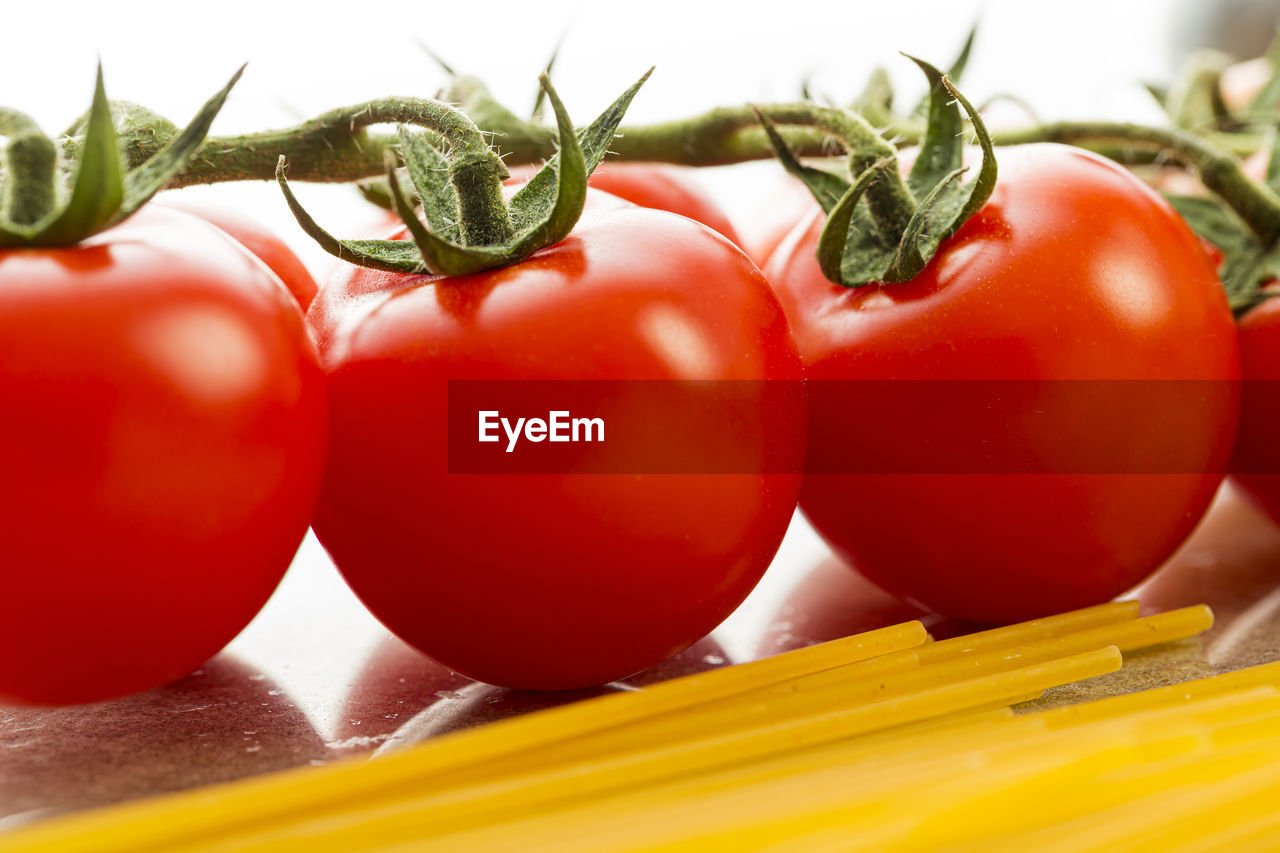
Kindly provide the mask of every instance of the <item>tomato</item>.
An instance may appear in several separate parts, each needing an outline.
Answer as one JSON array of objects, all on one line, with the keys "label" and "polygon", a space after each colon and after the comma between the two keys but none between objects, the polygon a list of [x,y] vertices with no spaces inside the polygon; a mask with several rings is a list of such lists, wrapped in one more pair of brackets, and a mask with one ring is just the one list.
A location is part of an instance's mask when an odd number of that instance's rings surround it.
[{"label": "tomato", "polygon": [[[591,187],[643,207],[676,213],[707,225],[736,244],[740,245],[739,236],[729,219],[699,182],[693,168],[659,163],[606,161],[593,171],[588,182]],[[538,170],[538,166],[529,165],[511,168],[513,182],[527,181]]]},{"label": "tomato", "polygon": [[935,640],[983,630],[981,626],[949,619],[913,606],[886,593],[849,569],[843,562],[828,554],[825,559],[808,570],[782,600],[764,628],[755,651],[757,659],[913,620],[919,620]]},{"label": "tomato", "polygon": [[268,266],[287,288],[304,312],[314,298],[317,288],[316,282],[307,268],[287,244],[263,224],[241,212],[178,191],[165,193],[158,200],[160,205],[183,211],[200,217],[223,231]]},{"label": "tomato", "polygon": [[1203,522],[1178,552],[1137,592],[1144,610],[1160,612],[1197,604],[1207,604],[1214,612],[1214,627],[1200,636],[1194,664],[1219,671],[1273,660],[1278,624],[1272,615],[1280,580],[1275,568],[1280,558],[1280,527],[1270,522],[1253,502],[1244,499],[1229,479]]},{"label": "tomato", "polygon": [[[393,633],[442,664],[478,680],[509,687],[562,690],[606,683],[654,665],[696,642],[736,608],[765,571],[788,525],[798,495],[805,437],[803,396],[769,414],[782,452],[795,466],[764,473],[449,473],[447,417],[449,380],[783,380],[794,385],[801,377],[800,360],[779,304],[756,267],[729,241],[689,219],[642,208],[605,205],[588,212],[568,238],[511,266],[459,278],[391,274],[357,268],[322,288],[307,317],[321,349],[331,400],[330,463],[313,529],[357,595]],[[754,445],[743,425],[698,413],[688,446],[729,445],[747,457],[778,449]],[[616,395],[625,402],[639,391],[618,385]]]},{"label": "tomato", "polygon": [[306,531],[321,482],[327,425],[323,377],[299,309],[265,268],[213,227],[181,212],[148,207],[127,222],[71,248],[0,251],[0,394],[7,414],[0,421],[0,580],[0,700],[44,704],[91,701],[150,688],[192,671],[231,640],[259,610],[275,588]]},{"label": "tomato", "polygon": [[[448,733],[608,694],[638,689],[672,678],[709,671],[730,661],[713,637],[706,637],[659,665],[623,682],[579,690],[548,693],[513,690],[470,681],[401,644],[390,654],[391,643],[383,643],[370,661],[384,671],[375,674],[365,670],[365,676],[349,694],[334,738],[346,753],[367,752],[376,744],[375,756]],[[356,696],[364,696],[364,702],[352,702]],[[369,696],[379,699],[376,705],[369,703]],[[398,671],[405,674],[391,681]]]},{"label": "tomato", "polygon": [[1276,424],[1280,423],[1280,336],[1280,301],[1273,297],[1250,309],[1238,322],[1243,377],[1245,381],[1237,442],[1232,461],[1233,478],[1241,491],[1274,520],[1280,521],[1280,448],[1275,447]]},{"label": "tomato", "polygon": [[769,260],[785,239],[800,223],[820,208],[812,195],[799,180],[785,173],[764,196],[750,222],[750,227],[742,232],[742,248],[762,268],[766,267]]},{"label": "tomato", "polygon": [[[766,272],[790,319],[811,385],[836,381],[811,413],[810,466],[800,507],[838,554],[880,587],[928,610],[979,622],[1010,622],[1105,601],[1139,583],[1173,551],[1201,518],[1225,470],[1238,410],[1239,357],[1231,315],[1213,269],[1194,234],[1161,198],[1124,169],[1083,151],[1040,144],[1000,152],[1000,177],[990,201],[944,245],[922,273],[907,284],[847,289],[823,279],[813,253],[823,221],[815,215],[804,236],[776,253]],[[843,474],[814,460],[873,460],[903,435],[920,454],[949,466],[896,472],[851,466]],[[1003,408],[979,412],[976,385],[956,385],[952,380],[1009,380],[1013,399]],[[933,380],[934,401],[899,383],[900,407],[879,411],[870,402],[894,397],[869,380]],[[1165,461],[1159,471],[1115,466],[1150,451]],[[1030,448],[1036,468],[1017,468]],[[1159,413],[1148,410],[1154,396],[1164,404]]]}]

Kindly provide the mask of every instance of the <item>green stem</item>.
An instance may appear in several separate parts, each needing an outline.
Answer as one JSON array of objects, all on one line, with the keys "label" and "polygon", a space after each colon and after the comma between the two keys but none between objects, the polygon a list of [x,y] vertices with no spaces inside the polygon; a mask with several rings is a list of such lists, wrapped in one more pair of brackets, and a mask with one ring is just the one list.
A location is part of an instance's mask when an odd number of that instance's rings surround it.
[{"label": "green stem", "polygon": [[[349,182],[383,174],[385,152],[399,145],[396,136],[368,134],[366,127],[379,124],[406,124],[427,128],[442,137],[451,147],[455,164],[452,177],[460,193],[472,201],[461,212],[464,238],[470,245],[502,242],[510,238],[513,229],[501,191],[507,168],[487,144],[485,135],[468,117],[443,102],[419,98],[391,97],[330,111],[295,127],[236,136],[209,138],[187,167],[167,185],[171,188],[230,181],[274,179],[277,161],[282,154],[290,161],[290,179],[317,182]],[[156,154],[162,144],[159,137],[153,145],[140,144],[128,150],[132,169]],[[74,156],[81,137],[71,137],[63,144],[68,156]]]},{"label": "green stem", "polygon": [[4,197],[0,201],[0,215],[18,225],[32,225],[47,216],[56,206],[59,151],[54,142],[47,137],[30,117],[14,110],[0,109],[0,136],[8,137],[9,142],[5,151],[6,163],[4,189]]},{"label": "green stem", "polygon": [[1244,173],[1241,162],[1235,155],[1192,133],[1175,129],[1147,127],[1122,123],[1092,122],[1062,122],[1042,125],[1002,135],[999,142],[1006,145],[1040,142],[1056,142],[1074,145],[1107,147],[1159,153],[1168,159],[1194,168],[1206,187],[1220,197],[1233,209],[1266,246],[1280,241],[1280,196],[1264,185],[1253,181]]},{"label": "green stem", "polygon": [[[380,176],[383,171],[383,151],[398,144],[394,134],[368,134],[368,125],[400,121],[404,111],[388,108],[405,99],[386,99],[330,112],[295,127],[240,136],[210,137],[190,165],[169,185],[174,187],[242,180],[273,180],[277,156],[282,153],[290,158],[290,174],[293,180],[342,183]],[[773,150],[749,106],[714,109],[689,118],[641,126],[622,127],[611,147],[611,155],[620,160],[663,162],[691,166],[715,166],[773,158]],[[501,148],[505,162],[512,165],[538,163],[555,154],[555,129],[527,123],[509,112],[477,106],[470,116]],[[846,152],[829,133],[809,126],[779,127],[788,145],[800,156],[839,156]],[[1255,152],[1264,144],[1260,134],[1216,133],[1206,137],[1214,146],[1240,156]],[[884,134],[901,146],[920,142],[924,123],[912,120],[886,121]],[[141,140],[129,150],[129,168],[136,167],[159,151],[168,135],[155,133],[150,141]],[[760,109],[785,125],[788,116],[814,108],[808,104],[760,105]],[[1026,141],[1027,130],[992,134],[996,146]],[[63,141],[65,155],[75,157],[81,138],[73,136]],[[431,127],[411,110],[404,121],[420,126]],[[1134,151],[1134,161],[1149,161],[1155,155],[1150,151]],[[1075,143],[1082,147],[1115,150],[1103,142],[1095,146],[1083,140]]]},{"label": "green stem", "polygon": [[849,171],[855,178],[875,167],[879,176],[866,187],[865,194],[872,217],[884,235],[901,235],[916,212],[917,205],[897,166],[897,150],[858,114],[807,104],[768,107],[760,110],[775,123],[814,128],[830,141],[838,142],[850,155]]},{"label": "green stem", "polygon": [[[289,158],[291,180],[323,182],[349,182],[382,175],[384,152],[398,144],[395,136],[367,132],[370,124],[405,123],[427,128],[442,136],[454,151],[452,181],[469,204],[463,211],[463,240],[472,245],[499,243],[510,237],[513,228],[500,196],[505,170],[486,144],[485,134],[491,134],[509,164],[537,163],[554,155],[556,130],[531,124],[479,95],[463,92],[473,108],[475,122],[441,102],[414,98],[387,98],[328,112],[293,128],[209,140],[169,186],[274,178],[278,156]],[[1246,178],[1235,155],[1252,150],[1259,140],[1238,134],[1201,137],[1185,131],[1117,123],[1058,123],[995,134],[996,145],[1057,141],[1099,151],[1132,163],[1167,158],[1196,168],[1207,188],[1222,196],[1266,245],[1280,241],[1280,196]],[[686,119],[621,129],[610,147],[616,159],[710,166],[773,158],[773,149],[750,107],[718,108]],[[834,156],[854,151],[856,166],[868,167],[894,152],[862,117],[803,103],[767,105],[759,108],[775,122],[788,145],[799,156]],[[896,181],[882,180],[867,194],[879,221],[896,222],[909,218],[912,207]],[[924,124],[909,118],[892,123],[883,134],[901,145],[920,141]],[[136,166],[156,153],[163,135],[158,134],[154,143],[129,148],[130,166]],[[79,136],[64,141],[67,156],[74,156]]]}]

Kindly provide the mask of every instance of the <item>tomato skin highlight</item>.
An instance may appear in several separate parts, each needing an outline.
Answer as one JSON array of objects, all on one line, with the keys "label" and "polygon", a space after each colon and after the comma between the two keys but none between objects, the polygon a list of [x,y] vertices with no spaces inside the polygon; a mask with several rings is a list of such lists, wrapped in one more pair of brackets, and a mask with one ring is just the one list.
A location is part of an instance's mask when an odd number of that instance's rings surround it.
[{"label": "tomato skin highlight", "polygon": [[[802,378],[799,357],[780,307],[757,268],[729,241],[689,219],[629,206],[588,214],[568,238],[512,266],[466,277],[402,276],[358,268],[322,288],[308,318],[322,352],[332,403],[330,466],[313,528],[356,593],[389,630],[444,665],[482,681],[524,689],[567,689],[607,683],[654,665],[703,637],[736,608],[766,570],[795,510],[800,474],[449,474],[445,404],[449,379],[703,379],[796,381]],[[796,426],[786,437],[795,460],[803,460],[805,411],[799,399],[793,409],[770,414]],[[701,437],[734,442],[733,425],[709,421]]]},{"label": "tomato skin highlight", "polygon": [[148,207],[128,222],[72,248],[0,251],[0,391],[7,413],[0,421],[0,468],[5,471],[0,511],[0,701],[50,705],[94,701],[159,686],[198,667],[242,630],[273,592],[305,533],[322,479],[327,423],[323,377],[299,310],[271,274],[225,235],[185,214]]},{"label": "tomato skin highlight", "polygon": [[[1221,479],[1236,426],[1239,358],[1231,315],[1214,271],[1193,233],[1162,199],[1125,170],[1090,154],[1059,146],[1036,145],[998,152],[1001,174],[991,201],[945,243],[921,276],[903,285],[846,289],[824,280],[813,257],[823,218],[814,215],[802,240],[788,240],[766,269],[791,322],[810,380],[1163,380],[1208,380],[1227,396],[1214,405],[1191,406],[1178,435],[1167,435],[1134,405],[1079,411],[1073,423],[1039,423],[1048,470],[1075,470],[1079,459],[1054,458],[1054,434],[1095,424],[1099,441],[1161,442],[1189,463],[1177,473],[1005,474],[974,473],[853,475],[816,473],[806,477],[800,507],[840,557],[876,584],[908,601],[951,617],[983,622],[1010,622],[1108,600],[1142,581],[1180,544],[1203,515]],[[830,427],[858,410],[811,411],[810,453],[873,453]],[[935,424],[938,446],[980,443],[954,411],[912,412]],[[1012,411],[1008,423],[1035,423],[1033,411]],[[896,416],[867,411],[868,418]]]},{"label": "tomato skin highlight", "polygon": [[317,291],[316,281],[302,261],[270,228],[239,211],[174,191],[163,194],[157,201],[159,205],[188,213],[197,216],[221,230],[259,259],[277,275],[295,299],[303,312],[307,310]]}]

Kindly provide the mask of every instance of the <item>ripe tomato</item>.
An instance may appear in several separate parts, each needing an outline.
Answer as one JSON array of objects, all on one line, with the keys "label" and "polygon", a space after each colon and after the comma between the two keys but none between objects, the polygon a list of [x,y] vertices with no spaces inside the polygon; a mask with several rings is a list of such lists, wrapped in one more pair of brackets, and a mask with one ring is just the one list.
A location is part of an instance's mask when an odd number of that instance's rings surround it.
[{"label": "ripe tomato", "polygon": [[[674,474],[449,474],[447,415],[449,380],[800,380],[800,361],[782,311],[757,268],[729,241],[689,219],[641,208],[603,206],[588,212],[568,238],[511,266],[458,278],[397,275],[357,268],[322,289],[307,317],[321,349],[331,400],[330,464],[313,528],[356,593],[388,629],[458,673],[503,686],[560,690],[606,683],[651,666],[696,642],[736,608],[767,568],[794,511],[805,437],[803,398],[769,415],[786,428],[783,451],[797,466],[784,473]],[[751,445],[739,425],[707,418],[687,441],[733,445],[749,456],[771,450]]]},{"label": "ripe tomato", "polygon": [[923,610],[885,592],[854,572],[834,555],[827,554],[824,559],[808,568],[777,606],[761,634],[754,657],[761,658],[913,620],[919,620],[936,641],[981,630],[982,626],[949,618]]},{"label": "ripe tomato", "polygon": [[157,201],[160,205],[187,212],[210,222],[247,249],[269,267],[282,281],[304,312],[315,297],[317,285],[307,268],[286,243],[270,230],[267,226],[240,212],[178,191],[164,193]]},{"label": "ripe tomato", "polygon": [[[845,394],[824,394],[825,406],[811,411],[810,467],[800,506],[837,553],[874,583],[907,600],[952,617],[987,622],[1014,621],[1108,600],[1144,579],[1180,544],[1204,513],[1221,477],[1236,425],[1239,360],[1232,319],[1216,276],[1195,235],[1159,196],[1118,166],[1079,150],[1045,144],[1001,151],[999,180],[991,200],[950,239],[922,273],[908,284],[848,290],[823,279],[813,253],[823,221],[815,216],[803,240],[788,241],[767,267],[798,341],[808,380],[844,380]],[[975,418],[966,386],[944,386],[946,399],[896,411],[873,411],[858,393],[875,389],[848,380],[1018,380],[1035,393],[988,418]],[[856,432],[862,423],[882,436],[911,435],[935,460],[981,448],[990,457],[969,471],[846,474],[820,473],[814,459],[865,459],[881,451]],[[1152,449],[1171,462],[1165,473],[1093,468],[1092,452],[1114,464],[1116,448],[1138,455]],[[1155,380],[1209,380],[1192,387],[1168,382],[1163,422],[1146,409]],[[1031,447],[1042,473],[995,473]],[[1076,383],[1055,380],[1087,380],[1098,393],[1092,404]],[[1136,380],[1132,400],[1109,380]]]},{"label": "ripe tomato", "polygon": [[766,267],[769,260],[787,236],[795,230],[798,224],[820,209],[818,204],[804,185],[797,179],[785,173],[777,178],[775,185],[765,193],[749,223],[750,227],[743,231],[741,244],[745,252],[762,268]]},{"label": "ripe tomato", "polygon": [[1238,322],[1243,377],[1245,381],[1237,442],[1232,461],[1233,478],[1241,491],[1274,520],[1280,523],[1280,448],[1275,447],[1275,427],[1280,421],[1280,324],[1280,300],[1273,297],[1251,309]]},{"label": "ripe tomato", "polygon": [[[694,168],[658,163],[606,161],[592,172],[588,182],[591,187],[643,207],[676,213],[707,225],[736,244],[741,245],[738,234],[727,216],[699,183]],[[512,168],[511,182],[526,182],[540,167],[529,165]]]},{"label": "ripe tomato", "polygon": [[97,700],[157,686],[193,670],[234,637],[260,609],[280,580],[306,530],[322,478],[326,422],[323,376],[299,310],[266,269],[213,227],[181,212],[148,207],[129,221],[71,248],[0,251],[0,394],[7,414],[0,421],[0,462],[5,484],[0,501],[0,700],[47,704]]}]

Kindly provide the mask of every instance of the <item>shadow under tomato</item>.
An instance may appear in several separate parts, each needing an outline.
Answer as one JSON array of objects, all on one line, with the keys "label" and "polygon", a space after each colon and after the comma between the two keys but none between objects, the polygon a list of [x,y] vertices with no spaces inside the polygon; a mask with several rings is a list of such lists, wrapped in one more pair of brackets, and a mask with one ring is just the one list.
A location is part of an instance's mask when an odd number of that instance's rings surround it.
[{"label": "shadow under tomato", "polygon": [[829,555],[811,569],[782,602],[766,626],[756,650],[756,657],[764,657],[912,620],[919,620],[936,640],[981,630],[987,626],[951,619],[908,604],[885,592],[858,574],[835,556]]},{"label": "shadow under tomato", "polygon": [[393,636],[387,636],[373,650],[360,669],[360,674],[344,699],[329,747],[339,754],[355,754],[372,750],[388,739],[402,726],[426,707],[453,696],[456,691],[476,683],[440,664]]},{"label": "shadow under tomato", "polygon": [[1138,591],[1145,611],[1160,611],[1202,603],[1211,606],[1215,615],[1215,626],[1201,637],[1204,654],[1214,672],[1280,659],[1280,527],[1229,484],[1222,490],[1203,523],[1163,568]]},{"label": "shadow under tomato", "polygon": [[[378,748],[378,753],[419,742],[435,736],[607,694],[638,689],[667,679],[714,669],[729,663],[728,655],[714,639],[707,637],[667,661],[629,678],[598,687],[572,691],[529,691],[498,687],[464,679],[449,689],[440,689],[438,681],[429,677],[414,691],[415,697],[400,708],[421,702],[418,712],[404,721]],[[424,662],[431,660],[419,655]]]},{"label": "shadow under tomato", "polygon": [[193,673],[167,685],[140,694],[99,703],[52,708],[0,706],[0,826],[10,826],[50,814],[91,807],[241,778],[324,760],[330,755],[303,712],[266,676],[225,653]]}]

